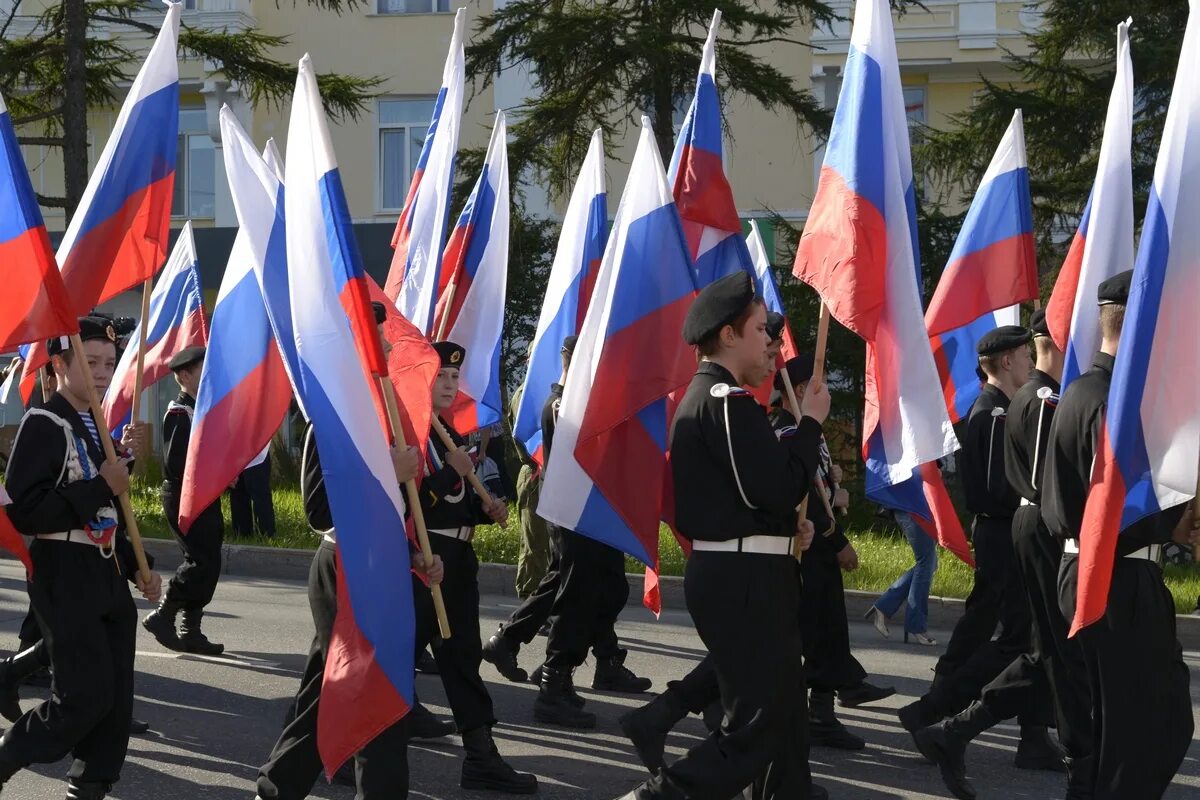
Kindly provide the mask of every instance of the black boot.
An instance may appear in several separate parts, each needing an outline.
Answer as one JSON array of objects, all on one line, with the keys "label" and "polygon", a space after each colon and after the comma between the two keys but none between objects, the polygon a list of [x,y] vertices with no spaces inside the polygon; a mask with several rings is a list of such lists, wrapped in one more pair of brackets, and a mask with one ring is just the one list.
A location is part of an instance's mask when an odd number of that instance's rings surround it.
[{"label": "black boot", "polygon": [[40,659],[45,647],[35,645],[29,648],[14,654],[0,661],[0,713],[9,721],[15,723],[20,719],[22,713],[19,701],[19,684],[45,666]]},{"label": "black boot", "polygon": [[811,693],[809,712],[810,742],[814,745],[846,750],[863,750],[866,742],[861,738],[851,733],[837,718],[834,711],[834,693],[830,691],[821,691],[813,689]]},{"label": "black boot", "polygon": [[23,766],[11,760],[7,755],[2,747],[0,747],[0,795],[8,796],[3,794],[3,787]]},{"label": "black boot", "polygon": [[543,679],[534,706],[534,717],[539,722],[577,729],[592,729],[596,727],[596,718],[594,714],[584,711],[572,701],[573,680],[571,671],[556,669],[543,665]]},{"label": "black boot", "polygon": [[[572,681],[568,687],[568,693],[570,701],[576,708],[582,709],[586,704],[585,699],[579,695]],[[529,675],[529,682],[540,687],[543,681],[545,664],[541,664]]]},{"label": "black boot", "polygon": [[331,782],[337,785],[352,787],[356,787],[357,785],[355,766],[353,757],[342,764],[342,765],[335,773]]},{"label": "black boot", "polygon": [[211,642],[202,631],[203,608],[188,608],[183,611],[183,619],[179,638],[184,651],[195,654],[214,656],[223,654],[225,645]]},{"label": "black boot", "polygon": [[521,644],[512,642],[503,634],[502,630],[498,630],[482,647],[482,656],[484,660],[494,665],[503,677],[511,682],[525,682],[528,678],[527,672],[518,665],[517,658]]},{"label": "black boot", "polygon": [[854,708],[879,701],[895,694],[895,687],[877,687],[865,681],[861,681],[855,686],[837,691],[839,705],[850,708]]},{"label": "black boot", "polygon": [[639,759],[653,775],[664,766],[664,753],[667,736],[676,724],[687,716],[687,711],[680,702],[672,689],[668,688],[664,693],[640,708],[622,715],[618,720],[619,727],[634,746]]},{"label": "black boot", "polygon": [[455,733],[457,729],[453,720],[441,720],[422,704],[418,702],[410,711],[407,717],[407,732],[409,740],[427,740],[441,738]]},{"label": "black boot", "polygon": [[94,782],[78,782],[74,779],[69,779],[66,800],[103,800],[111,788],[111,784]]},{"label": "black boot", "polygon": [[976,796],[975,790],[966,777],[965,750],[970,741],[980,733],[995,725],[998,721],[982,703],[976,701],[961,713],[936,726],[931,726],[918,731],[914,736],[921,751],[937,764],[946,787],[959,800],[973,800]]},{"label": "black boot", "polygon": [[897,713],[902,726],[913,738],[916,748],[929,763],[934,763],[933,758],[922,749],[923,745],[916,734],[922,729],[940,722],[940,718],[932,719],[923,711],[920,699],[898,709]]},{"label": "black boot", "polygon": [[144,618],[142,622],[143,627],[154,636],[159,643],[166,648],[175,651],[183,651],[184,647],[176,630],[176,619],[182,608],[181,604],[164,598],[158,607]]},{"label": "black boot", "polygon": [[1043,770],[1061,772],[1067,771],[1064,752],[1052,738],[1046,726],[1021,724],[1021,735],[1014,763],[1017,768],[1032,770]]},{"label": "black boot", "polygon": [[1068,780],[1066,800],[1092,800],[1094,793],[1094,777],[1093,772],[1096,762],[1090,757],[1081,757],[1066,759],[1068,775]]},{"label": "black boot", "polygon": [[623,665],[628,651],[620,648],[615,655],[609,658],[597,659],[592,688],[597,690],[627,693],[642,693],[650,689],[652,685],[651,679],[639,677]]},{"label": "black boot", "polygon": [[439,668],[436,659],[428,649],[423,649],[417,655],[415,665],[416,671],[424,674],[439,675]]},{"label": "black boot", "polygon": [[501,756],[496,746],[489,725],[462,732],[462,740],[466,755],[462,769],[460,786],[465,789],[490,790],[513,794],[533,794],[537,792],[538,784],[535,775],[516,772]]}]

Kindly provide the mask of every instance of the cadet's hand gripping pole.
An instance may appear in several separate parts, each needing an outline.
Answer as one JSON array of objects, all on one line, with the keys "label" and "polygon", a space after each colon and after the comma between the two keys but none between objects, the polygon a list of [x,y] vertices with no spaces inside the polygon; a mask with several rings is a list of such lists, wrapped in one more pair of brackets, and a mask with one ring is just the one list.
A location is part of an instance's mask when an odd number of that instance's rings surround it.
[{"label": "cadet's hand gripping pole", "polygon": [[[809,385],[814,387],[820,385],[824,380],[824,368],[830,318],[830,313],[826,304],[821,302],[814,358],[814,370]],[[789,376],[785,374],[783,382],[793,415],[798,424],[801,418],[801,410]],[[796,509],[801,518],[806,517],[809,498],[807,492]],[[798,536],[794,541],[793,552],[798,561],[803,558]],[[820,491],[831,521],[833,518],[833,513],[827,497]]]},{"label": "cadet's hand gripping pole", "polygon": [[[453,441],[435,414],[432,419],[432,428],[447,449],[452,451],[460,449],[457,444]],[[494,499],[477,475],[472,471],[465,476],[481,499],[488,498]]]}]

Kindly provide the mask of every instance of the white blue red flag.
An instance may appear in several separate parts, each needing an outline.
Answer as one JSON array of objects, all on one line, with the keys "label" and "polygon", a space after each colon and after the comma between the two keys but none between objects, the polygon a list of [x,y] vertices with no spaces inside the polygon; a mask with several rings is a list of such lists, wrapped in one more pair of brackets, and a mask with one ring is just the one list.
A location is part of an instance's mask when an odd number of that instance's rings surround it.
[{"label": "white blue red flag", "polygon": [[466,349],[467,355],[460,374],[460,391],[447,415],[447,420],[459,432],[465,434],[498,422],[503,414],[500,374],[500,354],[505,305],[509,247],[510,203],[505,112],[499,111],[481,173],[462,211],[443,258],[444,291],[440,294],[435,321],[436,339],[453,341]]},{"label": "white blue red flag", "polygon": [[142,328],[146,327],[146,343],[141,382],[143,392],[171,373],[168,364],[174,354],[185,347],[206,345],[208,333],[204,314],[198,260],[190,220],[181,230],[167,263],[151,293],[148,320],[140,320],[130,337],[103,400],[103,409],[107,428],[117,436],[129,422],[133,404],[137,367],[137,356]]},{"label": "white blue red flag", "polygon": [[0,95],[0,266],[0,281],[5,287],[0,296],[0,352],[8,352],[21,345],[77,331],[77,322],[67,297],[39,207],[4,99]]},{"label": "white blue red flag", "polygon": [[935,463],[958,446],[939,388],[937,373],[924,325],[918,282],[915,199],[908,130],[890,9],[886,0],[858,0],[842,87],[816,195],[797,252],[794,275],[817,289],[834,318],[864,338],[867,344],[863,447],[868,498],[885,506],[913,513],[939,541],[965,559],[971,557]]},{"label": "white blue red flag", "polygon": [[[746,238],[747,248],[755,270],[755,279],[767,309],[784,316],[783,343],[776,361],[775,370],[781,369],[786,362],[799,354],[773,270],[756,220],[751,220],[750,225],[751,229]],[[773,387],[774,375],[752,390],[759,402],[765,406],[769,403]]]},{"label": "white blue red flag", "polygon": [[[161,29],[129,91],[75,213],[58,248],[57,259],[68,298],[75,316],[87,315],[97,305],[153,277],[166,259],[178,144],[179,85],[176,49],[182,3],[172,2],[168,6]],[[26,363],[22,391],[27,401],[38,369],[49,361],[44,341],[34,347]]]},{"label": "white blue red flag", "polygon": [[[242,470],[258,461],[284,419],[292,398],[292,389],[277,346],[254,267],[248,232],[242,229],[235,238],[213,311],[208,347],[198,390],[180,503],[179,527],[186,534],[193,520],[222,494],[238,477]],[[263,154],[267,164],[282,181],[282,165],[272,139]],[[242,147],[245,143],[233,141],[238,132],[222,131],[225,147]],[[264,235],[269,237],[272,220],[266,219]],[[228,124],[223,113],[222,127]]]},{"label": "white blue red flag", "polygon": [[[583,323],[566,382],[538,513],[549,521],[615,547],[657,571],[659,534],[667,471],[668,395],[686,387],[695,369],[695,353],[680,337],[683,320],[696,292],[695,276],[678,216],[649,121],[643,117],[641,136],[598,274],[594,294]],[[645,599],[651,600],[652,584]]]},{"label": "white blue red flag", "polygon": [[957,424],[968,416],[970,409],[982,390],[977,351],[977,345],[982,336],[1000,326],[1020,324],[1020,305],[1013,306],[984,314],[967,325],[931,337],[931,344],[947,409],[952,423]]},{"label": "white blue red flag", "polygon": [[562,370],[560,351],[565,337],[579,334],[589,303],[607,240],[608,218],[604,155],[602,131],[596,129],[567,206],[538,324],[530,349],[530,354],[514,425],[514,435],[536,462],[543,465],[541,415],[552,385],[560,380]]},{"label": "white blue red flag", "polygon": [[433,115],[392,241],[395,252],[384,289],[402,314],[426,334],[432,333],[433,314],[437,296],[441,260],[447,225],[461,122],[465,80],[465,61],[463,43],[466,20],[466,9],[459,9],[455,17],[453,32]]},{"label": "white blue red flag", "polygon": [[1155,513],[1187,502],[1196,495],[1200,442],[1200,405],[1195,401],[1200,388],[1200,314],[1195,313],[1200,295],[1200,184],[1193,177],[1200,174],[1200,98],[1194,90],[1195,75],[1200,74],[1200,2],[1192,1],[1141,235],[1102,429],[1097,444],[1093,479],[1080,532],[1079,582],[1072,634],[1104,617],[1118,539],[1126,528]]},{"label": "white blue red flag", "polygon": [[746,245],[731,188],[724,173],[721,111],[715,79],[716,58],[715,43],[722,12],[715,10],[703,50],[695,93],[680,130],[668,171],[668,176],[700,287],[741,268],[758,279]]},{"label": "white blue red flag", "polygon": [[[415,628],[408,542],[405,536],[404,507],[385,435],[375,408],[376,391],[364,366],[375,372],[372,362],[346,357],[360,346],[353,328],[375,327],[369,300],[363,309],[357,296],[367,297],[367,287],[311,61],[307,54],[301,59],[288,130],[284,199],[291,310],[297,366],[295,391],[314,430],[331,511],[337,532],[338,568],[338,609],[324,675],[317,736],[319,751],[328,776],[377,734],[406,714],[413,701]],[[347,312],[368,318],[351,320]]]},{"label": "white blue red flag", "polygon": [[5,506],[10,505],[11,500],[6,491],[3,484],[0,484],[0,547],[18,557],[26,568],[27,577],[32,577],[33,570],[32,561],[23,537],[16,529],[8,518]]},{"label": "white blue red flag", "polygon": [[1118,25],[1116,73],[1108,107],[1096,178],[1076,234],[1060,272],[1046,308],[1046,322],[1052,338],[1065,355],[1061,389],[1090,368],[1093,357],[1100,347],[1099,313],[1096,298],[1099,283],[1129,268],[1135,258],[1132,162],[1133,74],[1128,31],[1132,19]]}]

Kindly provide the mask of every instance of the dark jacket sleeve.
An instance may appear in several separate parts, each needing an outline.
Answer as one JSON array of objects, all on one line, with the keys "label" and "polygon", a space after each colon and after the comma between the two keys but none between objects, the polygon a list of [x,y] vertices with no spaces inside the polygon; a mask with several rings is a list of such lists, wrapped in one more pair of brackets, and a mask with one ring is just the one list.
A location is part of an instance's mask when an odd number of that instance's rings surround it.
[{"label": "dark jacket sleeve", "polygon": [[168,480],[179,482],[183,479],[190,436],[191,420],[187,413],[180,409],[172,409],[164,416],[163,427],[164,476]]},{"label": "dark jacket sleeve", "polygon": [[792,513],[808,491],[819,462],[821,426],[810,417],[802,418],[793,431],[788,431],[779,439],[753,395],[738,393],[724,399],[725,408],[717,407],[718,414],[728,411],[728,426],[725,430],[726,444],[732,456],[734,470],[741,490],[749,503],[757,508],[782,515]]},{"label": "dark jacket sleeve", "polygon": [[7,511],[15,527],[24,534],[51,533],[78,529],[95,517],[100,508],[113,500],[113,495],[106,481],[100,475],[63,486],[58,485],[66,454],[67,441],[63,429],[52,421],[40,415],[34,415],[25,420],[12,450],[8,466],[6,487],[13,501]]}]

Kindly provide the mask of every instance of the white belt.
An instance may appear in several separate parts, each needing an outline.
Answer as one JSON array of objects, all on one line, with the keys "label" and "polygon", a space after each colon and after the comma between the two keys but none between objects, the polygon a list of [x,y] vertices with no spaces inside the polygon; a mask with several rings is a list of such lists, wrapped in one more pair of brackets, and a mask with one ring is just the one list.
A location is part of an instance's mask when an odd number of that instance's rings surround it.
[{"label": "white belt", "polygon": [[[1146,560],[1157,563],[1161,563],[1162,549],[1162,545],[1158,544],[1152,544],[1144,547],[1127,554],[1122,557]],[[1074,539],[1065,540],[1063,550],[1065,554],[1078,555],[1080,552],[1078,541]]]},{"label": "white belt", "polygon": [[715,541],[693,540],[692,545],[694,550],[699,551],[722,552],[735,552],[761,554],[788,555],[792,553],[793,537],[758,535],[745,537],[723,541]]},{"label": "white belt", "polygon": [[1036,506],[1036,504],[1029,500],[1021,496],[1020,501],[1020,506]]},{"label": "white belt", "polygon": [[454,529],[434,529],[430,528],[428,532],[455,539],[462,541],[471,541],[474,531],[474,526],[462,526]]},{"label": "white belt", "polygon": [[35,538],[40,540],[57,541],[62,541],[90,545],[98,548],[100,545],[89,537],[86,532],[80,529],[76,529],[68,532],[50,533],[44,533],[36,534]]},{"label": "white belt", "polygon": [[322,535],[323,541],[328,543],[335,544],[337,540],[335,535],[329,532],[323,532]]}]

